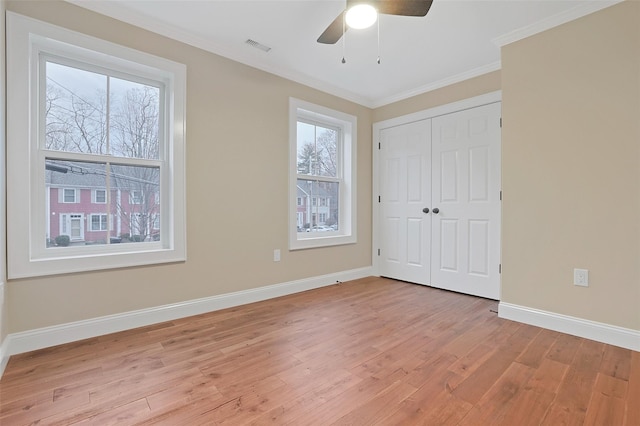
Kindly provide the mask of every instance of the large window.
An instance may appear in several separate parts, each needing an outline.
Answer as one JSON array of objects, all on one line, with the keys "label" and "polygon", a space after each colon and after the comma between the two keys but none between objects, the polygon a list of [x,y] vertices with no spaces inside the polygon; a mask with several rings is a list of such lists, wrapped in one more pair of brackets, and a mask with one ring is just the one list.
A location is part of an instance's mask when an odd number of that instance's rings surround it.
[{"label": "large window", "polygon": [[[9,276],[18,277],[184,260],[184,122],[185,66],[8,12],[8,99],[12,107],[8,113],[8,175],[12,183],[8,189],[9,204],[8,219],[12,224],[9,234]],[[17,207],[19,197],[29,193],[30,209],[26,215]]]},{"label": "large window", "polygon": [[356,242],[355,212],[355,165],[356,117],[295,99],[290,99],[290,119],[291,123],[290,142],[290,249],[299,249],[351,243]]}]

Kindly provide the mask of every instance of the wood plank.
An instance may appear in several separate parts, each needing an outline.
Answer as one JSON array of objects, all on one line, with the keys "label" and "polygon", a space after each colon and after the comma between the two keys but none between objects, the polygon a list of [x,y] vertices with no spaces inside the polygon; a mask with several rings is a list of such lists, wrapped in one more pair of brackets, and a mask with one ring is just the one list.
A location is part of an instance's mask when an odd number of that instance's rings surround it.
[{"label": "wood plank", "polygon": [[515,361],[531,367],[538,367],[544,359],[546,355],[556,341],[560,333],[553,331],[543,329],[531,342]]},{"label": "wood plank", "polygon": [[640,425],[640,403],[637,402],[640,401],[640,352],[631,352],[630,371],[627,395],[625,401],[625,418],[624,425],[629,426]]},{"label": "wood plank", "polygon": [[605,346],[602,362],[600,368],[600,372],[606,375],[624,380],[629,380],[629,377],[631,365],[631,356],[632,352],[616,346],[609,345]]},{"label": "wood plank", "polygon": [[534,375],[535,369],[513,361],[504,372],[492,385],[489,389],[462,420],[459,426],[473,426],[489,424],[493,422],[500,424],[504,422],[504,418],[510,407],[514,405],[514,401],[521,391],[524,385]]},{"label": "wood plank", "polygon": [[346,424],[354,426],[360,425],[365,426],[371,425],[387,411],[389,406],[394,406],[401,402],[415,392],[416,388],[400,380],[399,380],[387,387],[368,401],[360,406],[353,409],[331,424],[340,425]]},{"label": "wood plank", "polygon": [[575,425],[583,425],[592,395],[594,386],[604,351],[604,344],[582,339],[575,353],[574,360],[562,381],[557,396],[546,415],[542,425],[556,425],[560,424]]}]

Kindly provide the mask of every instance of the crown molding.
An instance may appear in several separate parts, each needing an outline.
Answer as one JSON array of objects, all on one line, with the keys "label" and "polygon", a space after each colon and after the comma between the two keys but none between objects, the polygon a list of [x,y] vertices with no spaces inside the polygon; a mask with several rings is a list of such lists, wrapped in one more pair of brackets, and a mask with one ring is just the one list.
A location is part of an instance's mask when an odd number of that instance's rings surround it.
[{"label": "crown molding", "polygon": [[426,85],[385,98],[376,101],[372,101],[370,108],[377,108],[415,96],[419,95],[460,82],[501,69],[501,62],[498,61],[493,63],[454,75]]},{"label": "crown molding", "polygon": [[595,0],[582,4],[566,11],[541,20],[535,23],[518,29],[493,39],[492,42],[498,46],[501,47],[566,23],[583,17],[622,2],[623,0]]}]

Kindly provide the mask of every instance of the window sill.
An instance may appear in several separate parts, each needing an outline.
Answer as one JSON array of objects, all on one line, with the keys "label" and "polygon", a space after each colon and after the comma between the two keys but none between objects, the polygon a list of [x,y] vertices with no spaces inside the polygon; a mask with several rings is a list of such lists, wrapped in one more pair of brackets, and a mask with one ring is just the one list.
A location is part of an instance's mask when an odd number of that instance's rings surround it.
[{"label": "window sill", "polygon": [[303,238],[299,238],[290,242],[289,247],[290,250],[301,250],[306,249],[328,247],[342,245],[353,244],[357,243],[357,238],[353,235],[343,235],[321,236],[314,236],[313,237]]},{"label": "window sill", "polygon": [[173,249],[159,248],[155,245],[143,249],[126,252],[121,251],[109,253],[102,251],[98,253],[92,253],[88,252],[82,255],[54,257],[55,253],[48,253],[47,257],[20,262],[16,259],[11,263],[8,272],[8,279],[14,279],[84,272],[99,270],[124,268],[157,264],[181,262],[186,261],[186,253],[184,249]]}]

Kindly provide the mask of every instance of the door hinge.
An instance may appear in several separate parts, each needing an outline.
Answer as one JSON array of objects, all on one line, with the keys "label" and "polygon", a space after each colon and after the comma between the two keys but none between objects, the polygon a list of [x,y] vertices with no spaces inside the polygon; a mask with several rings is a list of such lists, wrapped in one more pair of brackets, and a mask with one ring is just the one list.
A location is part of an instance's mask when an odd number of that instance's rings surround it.
[{"label": "door hinge", "polygon": [[502,191],[500,191],[499,194],[499,200],[502,201]]},{"label": "door hinge", "polygon": [[381,196],[378,197],[378,201],[380,204],[381,200]]},{"label": "door hinge", "polygon": [[499,274],[501,274],[501,270],[502,268],[500,263],[499,265],[499,269],[498,267],[499,271]]},{"label": "door hinge", "polygon": [[381,143],[379,142],[378,146],[379,144],[379,151],[381,148]]},{"label": "door hinge", "polygon": [[500,119],[500,128],[502,128],[502,116]]},{"label": "door hinge", "polygon": [[379,249],[377,251],[379,257],[381,253],[381,250]]}]

